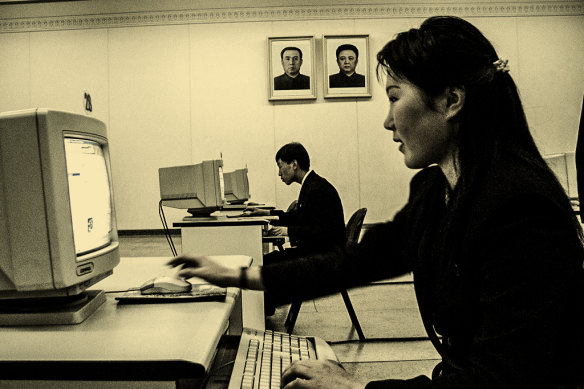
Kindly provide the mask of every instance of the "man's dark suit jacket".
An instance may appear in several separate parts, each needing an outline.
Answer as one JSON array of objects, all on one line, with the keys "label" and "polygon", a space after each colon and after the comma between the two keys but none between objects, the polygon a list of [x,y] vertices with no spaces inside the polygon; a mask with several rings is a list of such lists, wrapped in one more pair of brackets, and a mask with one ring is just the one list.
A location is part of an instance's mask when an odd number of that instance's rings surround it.
[{"label": "man's dark suit jacket", "polygon": [[296,208],[287,212],[279,210],[272,210],[271,215],[279,216],[279,220],[272,224],[287,226],[291,245],[303,250],[317,250],[330,248],[337,245],[345,246],[346,242],[345,224],[342,203],[337,191],[328,181],[312,170],[305,179],[300,192]]},{"label": "man's dark suit jacket", "polygon": [[329,76],[329,88],[365,87],[365,76],[357,73],[355,73],[351,76],[348,76],[344,73],[340,72]]},{"label": "man's dark suit jacket", "polygon": [[302,74],[298,74],[295,78],[291,77],[284,73],[281,75],[274,78],[274,90],[297,90],[310,89],[310,77]]}]

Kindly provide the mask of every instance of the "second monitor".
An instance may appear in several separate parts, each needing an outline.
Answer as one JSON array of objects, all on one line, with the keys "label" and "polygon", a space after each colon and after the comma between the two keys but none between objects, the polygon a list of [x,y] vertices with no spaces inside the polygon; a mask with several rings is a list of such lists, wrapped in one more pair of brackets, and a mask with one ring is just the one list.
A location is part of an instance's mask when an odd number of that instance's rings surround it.
[{"label": "second monitor", "polygon": [[222,160],[209,160],[193,165],[178,166],[161,168],[159,170],[159,176],[160,194],[163,206],[181,209],[186,209],[194,216],[208,216],[212,213],[223,208],[225,201],[225,194],[223,174],[223,164]]},{"label": "second monitor", "polygon": [[230,172],[224,174],[225,195],[225,199],[228,203],[233,205],[242,204],[250,198],[251,196],[249,192],[249,183],[247,174],[248,170],[247,167]]}]

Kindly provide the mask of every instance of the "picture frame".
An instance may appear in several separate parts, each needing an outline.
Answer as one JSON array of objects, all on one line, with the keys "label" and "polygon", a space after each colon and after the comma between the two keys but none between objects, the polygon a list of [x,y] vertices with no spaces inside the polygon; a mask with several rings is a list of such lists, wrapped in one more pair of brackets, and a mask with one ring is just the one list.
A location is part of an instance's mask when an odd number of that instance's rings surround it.
[{"label": "picture frame", "polygon": [[316,82],[315,59],[315,36],[274,37],[268,37],[268,74],[269,96],[269,101],[281,100],[316,99],[315,86]]},{"label": "picture frame", "polygon": [[[326,98],[363,97],[371,97],[369,42],[369,34],[363,34],[361,35],[324,35],[323,40],[323,56],[324,64],[323,68],[324,96]],[[344,61],[342,64],[337,57],[337,50],[339,50],[339,55]],[[350,59],[354,56],[354,60]]]}]

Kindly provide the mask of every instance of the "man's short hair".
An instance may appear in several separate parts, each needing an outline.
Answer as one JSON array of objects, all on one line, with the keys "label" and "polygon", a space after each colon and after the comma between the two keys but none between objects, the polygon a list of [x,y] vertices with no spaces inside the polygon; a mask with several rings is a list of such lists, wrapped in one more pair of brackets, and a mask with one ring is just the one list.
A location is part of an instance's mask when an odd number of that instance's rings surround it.
[{"label": "man's short hair", "polygon": [[294,160],[296,160],[300,168],[305,171],[308,171],[310,167],[310,159],[307,151],[302,144],[297,142],[293,142],[285,145],[280,148],[276,154],[275,161],[281,160],[289,164]]},{"label": "man's short hair", "polygon": [[344,50],[352,50],[355,54],[357,60],[359,57],[359,52],[356,46],[355,46],[351,44],[341,44],[336,50],[336,57],[338,60],[340,52]]},{"label": "man's short hair", "polygon": [[295,50],[299,52],[300,59],[302,60],[303,54],[301,50],[299,48],[295,47],[286,47],[281,51],[280,55],[282,60],[283,60],[283,55],[286,50]]}]

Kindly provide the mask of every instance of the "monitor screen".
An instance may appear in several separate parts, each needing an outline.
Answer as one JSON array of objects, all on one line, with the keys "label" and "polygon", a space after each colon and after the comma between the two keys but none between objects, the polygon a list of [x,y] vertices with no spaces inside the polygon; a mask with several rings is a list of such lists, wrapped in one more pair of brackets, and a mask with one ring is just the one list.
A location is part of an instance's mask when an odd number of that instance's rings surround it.
[{"label": "monitor screen", "polygon": [[[120,260],[119,256],[108,139],[105,124],[97,119],[73,113],[39,108],[0,113],[0,324],[72,324],[85,320],[105,299],[102,293],[86,289],[111,274]],[[46,307],[49,299],[57,311],[64,311],[59,315]]]},{"label": "monitor screen", "polygon": [[111,241],[111,196],[104,153],[100,144],[92,140],[71,138],[65,138],[65,149],[69,192],[75,250],[77,256],[108,246]]}]

